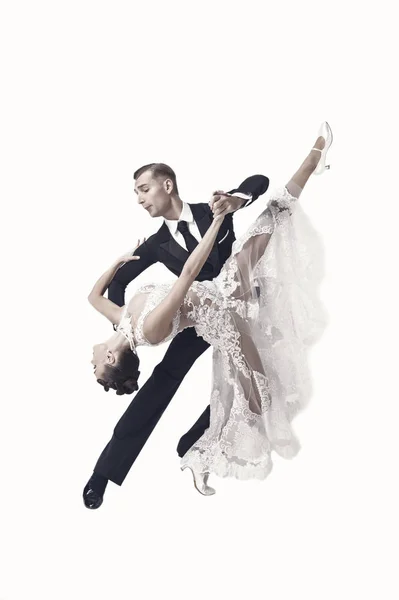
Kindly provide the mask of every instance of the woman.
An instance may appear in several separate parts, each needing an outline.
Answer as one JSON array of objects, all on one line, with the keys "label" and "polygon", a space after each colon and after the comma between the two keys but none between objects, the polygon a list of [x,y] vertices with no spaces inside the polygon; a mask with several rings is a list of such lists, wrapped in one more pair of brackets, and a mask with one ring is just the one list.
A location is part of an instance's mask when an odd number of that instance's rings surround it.
[{"label": "woman", "polygon": [[327,151],[333,141],[329,124],[323,123],[315,144],[299,169],[285,187],[273,195],[266,208],[243,236],[234,243],[231,255],[216,278],[211,281],[197,282],[195,278],[208,258],[223,220],[223,216],[216,216],[206,234],[187,260],[180,276],[174,283],[145,285],[138,289],[128,304],[121,309],[103,296],[116,271],[125,261],[139,259],[131,255],[121,257],[96,283],[88,299],[93,306],[117,326],[115,334],[105,342],[94,347],[93,361],[96,378],[106,391],[110,388],[116,389],[117,394],[130,393],[138,389],[139,361],[136,350],[138,345],[157,345],[168,341],[185,327],[195,327],[197,333],[213,346],[213,384],[210,405],[210,426],[182,459],[182,468],[192,469],[195,487],[206,496],[215,492],[207,484],[209,473],[213,472],[220,476],[234,476],[240,479],[265,478],[272,468],[271,450],[288,459],[298,452],[299,444],[291,428],[291,420],[310,396],[310,383],[305,352],[319,336],[325,325],[325,316],[317,296],[317,288],[321,275],[320,259],[322,252],[318,239],[296,201],[310,176],[324,172]]}]

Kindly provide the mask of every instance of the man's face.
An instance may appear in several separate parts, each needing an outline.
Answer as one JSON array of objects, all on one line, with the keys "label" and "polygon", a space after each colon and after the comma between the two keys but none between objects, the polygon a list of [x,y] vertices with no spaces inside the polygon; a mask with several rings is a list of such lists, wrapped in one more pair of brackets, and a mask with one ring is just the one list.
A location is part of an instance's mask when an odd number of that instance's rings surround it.
[{"label": "man's face", "polygon": [[170,206],[171,198],[167,190],[170,190],[170,180],[163,181],[160,179],[153,178],[151,171],[149,170],[140,175],[136,181],[134,190],[137,195],[139,204],[153,217],[163,216]]}]

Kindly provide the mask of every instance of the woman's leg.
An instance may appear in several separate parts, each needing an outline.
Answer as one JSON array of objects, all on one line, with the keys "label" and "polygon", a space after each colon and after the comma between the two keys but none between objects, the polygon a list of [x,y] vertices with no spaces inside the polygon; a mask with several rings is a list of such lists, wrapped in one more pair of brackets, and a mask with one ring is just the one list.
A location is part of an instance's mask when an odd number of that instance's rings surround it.
[{"label": "woman's leg", "polygon": [[325,145],[325,140],[323,137],[319,137],[313,147],[319,150],[314,150],[312,149],[299,168],[287,184],[286,187],[290,194],[295,197],[298,198],[309,178],[316,168],[321,156],[321,152],[317,151],[323,149]]},{"label": "woman's leg", "polygon": [[[234,299],[248,300],[254,297],[254,289],[253,272],[256,265],[263,254],[264,254],[273,232],[265,232],[249,238],[239,252],[226,263],[232,260],[236,261],[237,269],[234,275],[238,285],[231,295]],[[314,145],[317,150],[311,150],[299,168],[286,185],[288,191],[295,199],[299,197],[309,178],[316,168],[322,155],[318,150],[323,150],[326,140],[322,137],[318,137]],[[240,332],[241,348],[241,353],[245,357],[250,373],[257,372],[265,376],[257,349],[251,338],[245,335],[245,325],[237,315],[236,319],[238,328]],[[250,409],[256,413],[261,414],[261,399],[257,387],[254,383],[253,377],[248,377],[248,374],[243,374],[240,381],[243,390],[250,402]],[[270,204],[278,203],[278,199]],[[280,209],[285,210],[285,207]]]},{"label": "woman's leg", "polygon": [[[228,270],[230,265],[231,261],[236,261],[237,269],[235,276],[237,283],[235,290],[231,294],[233,298],[247,300],[254,297],[253,282],[253,271],[256,265],[265,252],[273,231],[272,220],[270,220],[271,225],[268,231],[266,226],[265,231],[260,234],[256,234],[248,238],[238,253],[227,260],[222,270]],[[320,135],[313,146],[319,150],[311,150],[299,168],[285,186],[289,193],[295,198],[299,198],[301,193],[309,178],[317,167],[321,157],[321,151],[325,145],[325,139]],[[279,206],[279,201],[271,199],[270,206]],[[279,210],[287,210],[288,207],[283,205]]]}]

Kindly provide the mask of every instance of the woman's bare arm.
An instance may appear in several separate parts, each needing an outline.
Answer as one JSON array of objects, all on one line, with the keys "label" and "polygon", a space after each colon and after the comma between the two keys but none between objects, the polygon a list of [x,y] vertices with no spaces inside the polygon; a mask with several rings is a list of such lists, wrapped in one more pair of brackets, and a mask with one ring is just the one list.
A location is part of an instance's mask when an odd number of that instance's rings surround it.
[{"label": "woman's bare arm", "polygon": [[94,286],[88,297],[90,304],[99,312],[114,324],[119,323],[121,316],[122,308],[103,296],[113,278],[116,272],[123,263],[118,260],[117,262],[113,263],[109,269],[101,276]]},{"label": "woman's bare arm", "polygon": [[173,320],[183,301],[190,287],[208,258],[213,246],[224,217],[219,217],[214,219],[211,225],[202,239],[187,260],[184,266],[181,274],[167,295],[154,310],[152,310],[146,318],[143,325],[143,332],[145,337],[149,343],[154,344],[159,343],[169,335],[172,329]]},{"label": "woman's bare arm", "polygon": [[[134,256],[130,253],[129,253],[117,259],[105,273],[98,279],[88,297],[89,301],[94,308],[114,324],[119,323],[123,307],[121,307],[103,296],[113,279],[115,274],[120,267],[127,262],[140,259],[140,256]],[[141,244],[138,242],[137,246],[132,252]]]}]

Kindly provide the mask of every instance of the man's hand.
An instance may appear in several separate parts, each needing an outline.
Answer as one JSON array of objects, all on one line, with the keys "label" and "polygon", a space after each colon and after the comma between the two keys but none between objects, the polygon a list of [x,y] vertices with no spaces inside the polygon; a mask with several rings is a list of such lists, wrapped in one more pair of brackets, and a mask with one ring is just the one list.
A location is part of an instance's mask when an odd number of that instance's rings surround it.
[{"label": "man's hand", "polygon": [[231,195],[220,190],[214,192],[209,205],[215,217],[220,216],[224,216],[237,210],[244,204],[245,200],[241,198]]}]

